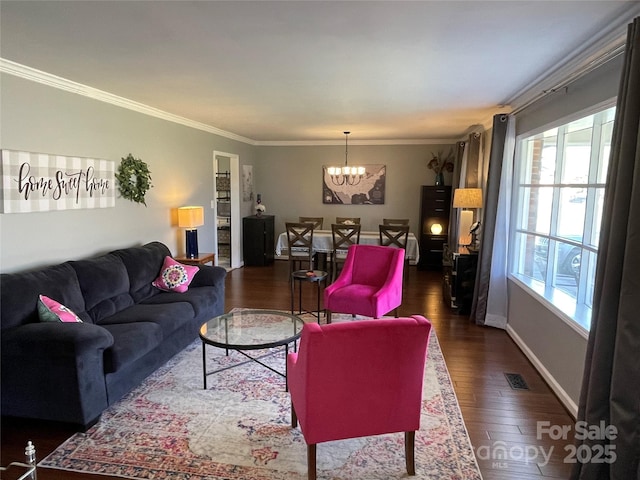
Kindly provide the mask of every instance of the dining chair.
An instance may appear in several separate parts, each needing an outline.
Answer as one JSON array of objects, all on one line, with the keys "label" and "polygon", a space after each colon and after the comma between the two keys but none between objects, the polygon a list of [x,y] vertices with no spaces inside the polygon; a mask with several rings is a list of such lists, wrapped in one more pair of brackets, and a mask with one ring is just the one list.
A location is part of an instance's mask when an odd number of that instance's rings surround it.
[{"label": "dining chair", "polygon": [[394,316],[398,317],[398,308],[402,302],[403,286],[404,250],[374,245],[350,245],[343,268],[336,280],[324,289],[324,303],[327,324],[331,322],[333,312],[379,318],[394,310]]},{"label": "dining chair", "polygon": [[[289,281],[291,281],[291,276],[294,271],[302,269],[302,263],[308,263],[308,270],[314,270],[313,255],[313,236],[314,228],[313,224],[296,222],[285,222],[288,244],[289,270]],[[295,268],[297,262],[299,268]]]},{"label": "dining chair", "polygon": [[[425,364],[427,360],[428,343],[432,325],[424,316],[416,315],[411,317],[336,323],[329,325],[306,323],[302,329],[298,351],[287,355],[287,380],[291,401],[291,424],[294,429],[299,423],[307,448],[308,480],[316,480],[316,464],[317,444],[331,441],[404,432],[405,452],[405,467],[409,475],[415,475],[415,432],[420,429]],[[384,441],[393,442],[391,436]],[[324,458],[320,449],[320,459]]]},{"label": "dining chair", "polygon": [[[396,247],[403,249],[405,261],[405,275],[408,270],[408,259],[406,255],[406,250],[408,239],[409,225],[400,225],[390,224],[384,225],[379,225],[379,243],[381,246]],[[403,282],[405,278],[403,274]]]},{"label": "dining chair", "polygon": [[409,225],[409,219],[399,219],[383,218],[383,224],[386,225]]},{"label": "dining chair", "polygon": [[302,223],[311,223],[313,224],[315,229],[319,229],[318,230],[323,228],[323,217],[304,217],[300,216],[299,218],[299,222]]},{"label": "dining chair", "polygon": [[339,266],[344,264],[349,246],[354,244],[358,244],[360,240],[361,225],[356,223],[352,224],[332,224],[332,237],[331,268],[331,281],[334,281],[337,276]]},{"label": "dining chair", "polygon": [[409,227],[408,225],[398,225],[384,224],[379,226],[379,244],[382,246],[395,246],[404,249],[406,249],[408,239]]},{"label": "dining chair", "polygon": [[359,217],[336,217],[336,223],[339,224],[345,224],[343,223],[350,224],[360,224],[361,222],[361,218]]},{"label": "dining chair", "polygon": [[[323,217],[302,217],[302,216],[298,218],[300,223],[311,223],[314,225],[314,229],[319,230],[323,229]],[[315,265],[321,265],[322,270],[323,269],[327,268],[327,257],[326,253],[320,252],[316,252],[314,255],[314,261]]]}]

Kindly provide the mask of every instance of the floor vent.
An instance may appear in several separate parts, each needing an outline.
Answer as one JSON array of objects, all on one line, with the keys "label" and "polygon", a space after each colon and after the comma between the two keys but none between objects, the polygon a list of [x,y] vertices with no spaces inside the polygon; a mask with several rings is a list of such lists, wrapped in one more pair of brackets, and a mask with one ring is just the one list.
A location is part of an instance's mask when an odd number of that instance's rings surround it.
[{"label": "floor vent", "polygon": [[528,386],[522,375],[515,373],[505,373],[508,382],[512,389],[521,390],[529,390]]}]

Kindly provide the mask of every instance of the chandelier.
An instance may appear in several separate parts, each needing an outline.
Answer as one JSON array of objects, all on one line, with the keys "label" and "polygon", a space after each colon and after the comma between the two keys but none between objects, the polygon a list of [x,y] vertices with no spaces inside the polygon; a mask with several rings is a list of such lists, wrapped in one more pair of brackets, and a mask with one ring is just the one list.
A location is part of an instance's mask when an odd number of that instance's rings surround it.
[{"label": "chandelier", "polygon": [[359,184],[365,173],[365,167],[361,166],[348,167],[348,139],[349,131],[345,131],[345,160],[344,167],[334,167],[336,166],[327,167],[327,173],[330,175],[331,181],[334,185],[341,186],[346,184],[351,186]]}]

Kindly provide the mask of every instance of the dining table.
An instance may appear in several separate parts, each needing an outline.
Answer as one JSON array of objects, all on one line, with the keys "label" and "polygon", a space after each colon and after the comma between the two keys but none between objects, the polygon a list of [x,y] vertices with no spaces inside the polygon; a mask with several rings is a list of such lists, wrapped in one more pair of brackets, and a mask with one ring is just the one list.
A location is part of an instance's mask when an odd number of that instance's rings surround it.
[{"label": "dining table", "polygon": [[[327,254],[333,251],[332,230],[314,229],[313,236],[312,248],[314,252]],[[411,232],[409,232],[405,252],[406,257],[411,265],[417,264],[419,260],[419,246],[416,236]],[[359,244],[379,245],[380,235],[378,231],[361,231]],[[276,242],[275,251],[276,255],[279,256],[288,251],[288,242],[286,231],[279,234]]]}]

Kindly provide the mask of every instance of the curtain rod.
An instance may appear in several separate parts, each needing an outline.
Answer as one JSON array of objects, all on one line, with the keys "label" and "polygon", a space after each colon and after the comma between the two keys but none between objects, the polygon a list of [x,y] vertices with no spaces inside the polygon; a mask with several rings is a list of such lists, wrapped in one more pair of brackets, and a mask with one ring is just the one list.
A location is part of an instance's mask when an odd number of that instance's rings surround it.
[{"label": "curtain rod", "polygon": [[557,84],[550,88],[545,89],[531,99],[527,101],[522,105],[513,110],[509,115],[516,115],[529,107],[533,104],[545,97],[562,89],[566,89],[572,84],[589,73],[602,66],[622,54],[626,48],[626,43],[622,43],[589,62],[579,69],[573,72]]}]

